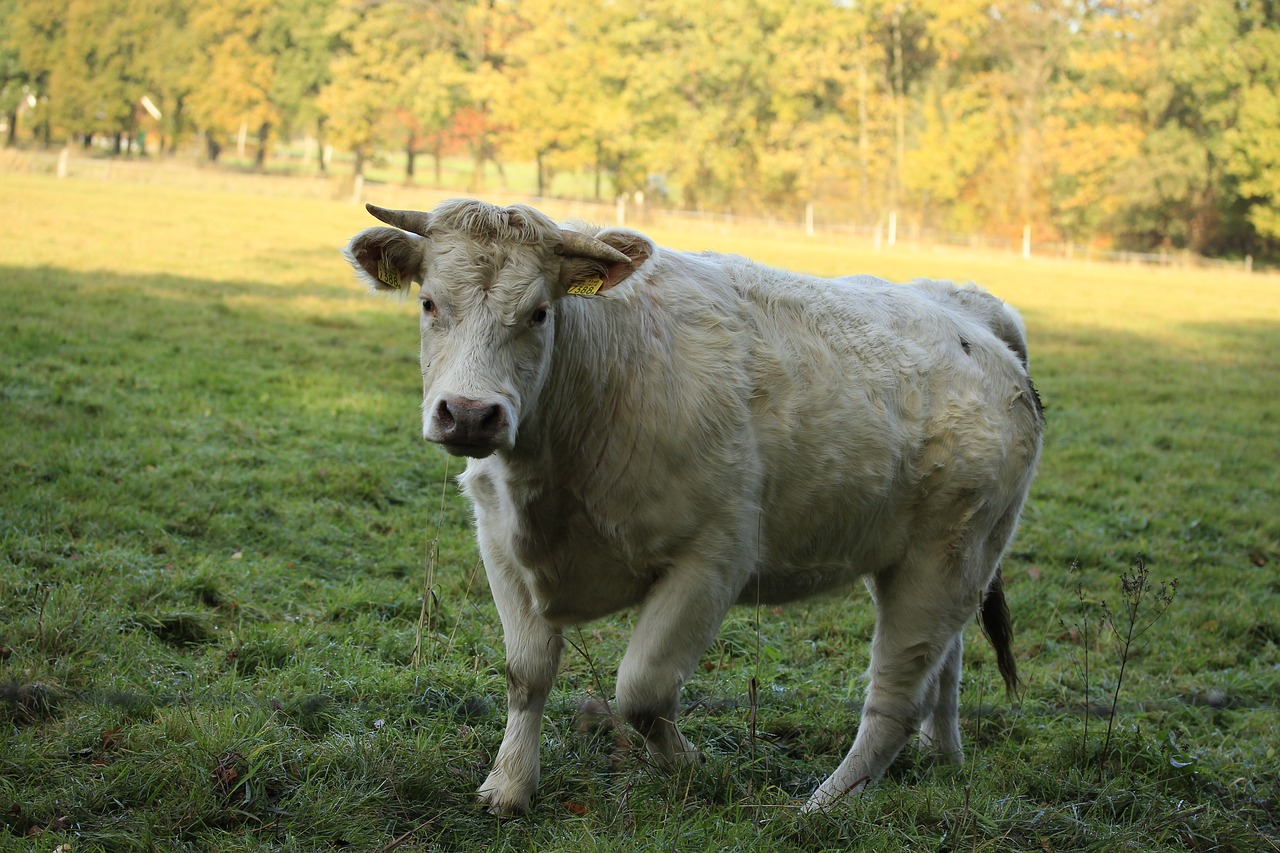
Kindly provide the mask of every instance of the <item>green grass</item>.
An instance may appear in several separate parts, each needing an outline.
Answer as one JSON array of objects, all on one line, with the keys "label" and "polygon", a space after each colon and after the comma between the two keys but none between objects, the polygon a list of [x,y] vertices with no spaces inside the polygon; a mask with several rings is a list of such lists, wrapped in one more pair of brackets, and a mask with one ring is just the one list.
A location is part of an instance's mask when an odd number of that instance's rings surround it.
[{"label": "green grass", "polygon": [[[1258,276],[885,253],[789,237],[656,222],[653,236],[689,248],[724,248],[797,269],[977,279],[1024,311],[1049,422],[1044,463],[1005,574],[1027,693],[1018,703],[1002,696],[991,650],[974,630],[967,651],[962,711],[970,763],[936,769],[911,747],[880,786],[830,815],[801,817],[797,805],[840,760],[855,729],[873,613],[861,589],[803,606],[734,612],[686,692],[685,733],[706,750],[704,766],[674,777],[649,769],[633,735],[578,712],[585,696],[608,693],[628,634],[629,614],[575,631],[543,735],[543,781],[530,816],[501,822],[471,804],[502,734],[505,697],[501,634],[471,539],[469,515],[450,479],[459,466],[418,438],[419,381],[412,307],[359,293],[336,249],[369,219],[349,204],[0,175],[0,499],[0,850],[263,849],[764,850],[1280,850],[1280,500],[1280,280]],[[1119,576],[1142,554],[1156,581],[1180,578],[1178,596],[1129,657],[1109,756],[1100,753],[1118,666],[1113,644],[1097,638],[1103,602],[1119,603]]]}]

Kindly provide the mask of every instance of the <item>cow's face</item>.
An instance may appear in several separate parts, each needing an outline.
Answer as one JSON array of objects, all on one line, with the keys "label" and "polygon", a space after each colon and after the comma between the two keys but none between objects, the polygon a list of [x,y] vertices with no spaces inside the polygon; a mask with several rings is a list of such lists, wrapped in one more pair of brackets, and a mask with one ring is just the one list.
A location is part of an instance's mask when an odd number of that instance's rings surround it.
[{"label": "cow's face", "polygon": [[470,201],[483,215],[514,220],[520,228],[479,227],[469,218],[463,231],[422,214],[417,234],[389,228],[370,228],[352,240],[345,252],[360,276],[377,289],[400,290],[420,281],[421,366],[423,379],[423,435],[455,455],[479,458],[515,448],[521,422],[533,408],[547,380],[551,364],[558,302],[584,290],[596,292],[612,287],[635,267],[630,258],[605,244],[580,234],[561,231],[540,215],[533,221],[527,208],[497,208]]}]

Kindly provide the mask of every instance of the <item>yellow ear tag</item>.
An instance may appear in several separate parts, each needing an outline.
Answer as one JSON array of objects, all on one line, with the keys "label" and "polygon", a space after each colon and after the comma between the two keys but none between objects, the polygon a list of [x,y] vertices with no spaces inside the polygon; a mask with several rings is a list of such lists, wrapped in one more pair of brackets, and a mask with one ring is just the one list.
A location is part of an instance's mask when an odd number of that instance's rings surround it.
[{"label": "yellow ear tag", "polygon": [[572,285],[567,288],[568,295],[589,296],[597,295],[603,285],[603,280],[598,278],[584,280]]},{"label": "yellow ear tag", "polygon": [[397,269],[388,263],[385,257],[380,257],[378,263],[377,278],[382,282],[390,287],[398,289],[401,287],[400,276]]}]

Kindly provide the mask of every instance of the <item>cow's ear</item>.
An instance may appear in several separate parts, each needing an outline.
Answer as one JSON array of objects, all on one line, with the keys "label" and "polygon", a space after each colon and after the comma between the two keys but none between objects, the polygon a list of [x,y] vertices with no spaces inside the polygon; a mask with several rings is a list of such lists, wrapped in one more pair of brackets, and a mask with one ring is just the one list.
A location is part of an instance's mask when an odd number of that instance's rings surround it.
[{"label": "cow's ear", "polygon": [[343,248],[343,255],[356,271],[358,278],[372,290],[380,292],[407,292],[411,285],[420,279],[425,239],[397,228],[373,227],[360,232]]},{"label": "cow's ear", "polygon": [[573,240],[567,240],[563,250],[564,262],[562,266],[561,285],[565,295],[590,296],[607,291],[622,282],[650,257],[653,251],[653,243],[642,235],[628,231],[612,231],[598,233],[595,238],[577,234]]}]

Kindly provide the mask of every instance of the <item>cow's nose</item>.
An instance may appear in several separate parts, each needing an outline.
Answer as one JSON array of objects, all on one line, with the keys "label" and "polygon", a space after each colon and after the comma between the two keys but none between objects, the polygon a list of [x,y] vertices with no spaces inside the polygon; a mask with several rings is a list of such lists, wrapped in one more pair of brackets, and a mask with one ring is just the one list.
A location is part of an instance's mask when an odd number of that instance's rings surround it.
[{"label": "cow's nose", "polygon": [[471,448],[492,450],[499,444],[507,430],[507,417],[503,406],[496,402],[461,398],[446,398],[439,401],[435,413],[435,427],[430,438],[443,444],[456,446],[463,449]]}]

